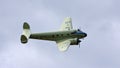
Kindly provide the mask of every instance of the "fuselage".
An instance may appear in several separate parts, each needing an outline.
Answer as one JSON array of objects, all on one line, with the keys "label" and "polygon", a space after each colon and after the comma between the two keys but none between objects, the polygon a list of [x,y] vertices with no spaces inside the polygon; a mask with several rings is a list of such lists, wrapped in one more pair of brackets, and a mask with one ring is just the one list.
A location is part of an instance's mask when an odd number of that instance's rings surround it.
[{"label": "fuselage", "polygon": [[84,38],[88,35],[86,33],[81,31],[80,29],[74,30],[72,24],[72,19],[70,17],[66,17],[68,18],[65,18],[59,30],[59,31],[50,32],[38,33],[33,33],[31,32],[29,24],[26,22],[24,22],[23,27],[23,32],[20,38],[22,44],[23,43],[24,44],[28,42],[29,39],[45,40],[51,41],[55,41],[59,50],[63,52],[67,50],[69,50],[67,49],[71,46],[69,45],[79,45],[80,46],[81,39],[80,41],[80,39]]},{"label": "fuselage", "polygon": [[87,36],[87,34],[81,31],[75,30],[72,30],[68,31],[58,31],[52,32],[38,33],[34,33],[30,35],[31,40],[32,39],[36,39],[47,40],[51,41],[49,40],[54,41],[62,39],[66,39],[70,38],[68,39],[75,38],[79,38],[79,39],[83,38]]}]

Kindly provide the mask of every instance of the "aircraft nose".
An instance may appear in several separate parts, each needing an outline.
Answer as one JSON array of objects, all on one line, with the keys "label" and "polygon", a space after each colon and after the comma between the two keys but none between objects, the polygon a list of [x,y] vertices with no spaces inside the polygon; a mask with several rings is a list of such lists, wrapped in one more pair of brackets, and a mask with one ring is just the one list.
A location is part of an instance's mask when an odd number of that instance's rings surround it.
[{"label": "aircraft nose", "polygon": [[87,33],[84,33],[84,37],[88,36],[87,35]]}]

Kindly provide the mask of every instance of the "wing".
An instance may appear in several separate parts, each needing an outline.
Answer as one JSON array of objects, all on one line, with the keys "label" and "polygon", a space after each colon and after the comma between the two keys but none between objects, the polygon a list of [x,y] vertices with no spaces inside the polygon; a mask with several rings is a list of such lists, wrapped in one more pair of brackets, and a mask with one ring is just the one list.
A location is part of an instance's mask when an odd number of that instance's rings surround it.
[{"label": "wing", "polygon": [[63,52],[68,50],[69,47],[71,42],[68,38],[67,40],[63,40],[57,41],[57,45],[59,50]]},{"label": "wing", "polygon": [[66,30],[70,30],[73,29],[72,24],[72,19],[70,17],[66,17],[68,18],[65,18],[63,23],[60,29],[62,31]]}]

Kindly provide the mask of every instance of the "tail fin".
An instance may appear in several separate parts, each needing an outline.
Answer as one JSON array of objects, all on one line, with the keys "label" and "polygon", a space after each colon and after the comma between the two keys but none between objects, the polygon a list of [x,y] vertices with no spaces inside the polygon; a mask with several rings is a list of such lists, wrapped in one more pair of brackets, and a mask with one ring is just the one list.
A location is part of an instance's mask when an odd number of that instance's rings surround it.
[{"label": "tail fin", "polygon": [[26,22],[24,22],[23,27],[23,34],[21,36],[21,43],[25,44],[26,43],[27,43],[29,38],[31,34],[30,27],[28,23]]}]

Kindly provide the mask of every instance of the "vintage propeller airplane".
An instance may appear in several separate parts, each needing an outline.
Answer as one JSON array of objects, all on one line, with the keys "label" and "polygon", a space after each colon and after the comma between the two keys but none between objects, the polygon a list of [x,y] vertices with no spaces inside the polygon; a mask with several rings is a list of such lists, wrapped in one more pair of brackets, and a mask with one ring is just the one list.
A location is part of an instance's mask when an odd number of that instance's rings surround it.
[{"label": "vintage propeller airplane", "polygon": [[44,40],[55,41],[57,44],[59,50],[63,52],[68,50],[69,46],[72,45],[79,45],[80,47],[80,44],[81,40],[78,40],[84,38],[88,35],[87,34],[79,29],[75,30],[76,29],[73,29],[72,23],[72,19],[70,17],[66,17],[68,18],[65,18],[63,23],[59,31],[52,32],[38,33],[31,33],[30,27],[28,23],[24,22],[23,27],[23,34],[21,36],[21,40],[20,38],[22,44],[23,43],[24,44],[28,42],[28,39],[33,39]]}]

